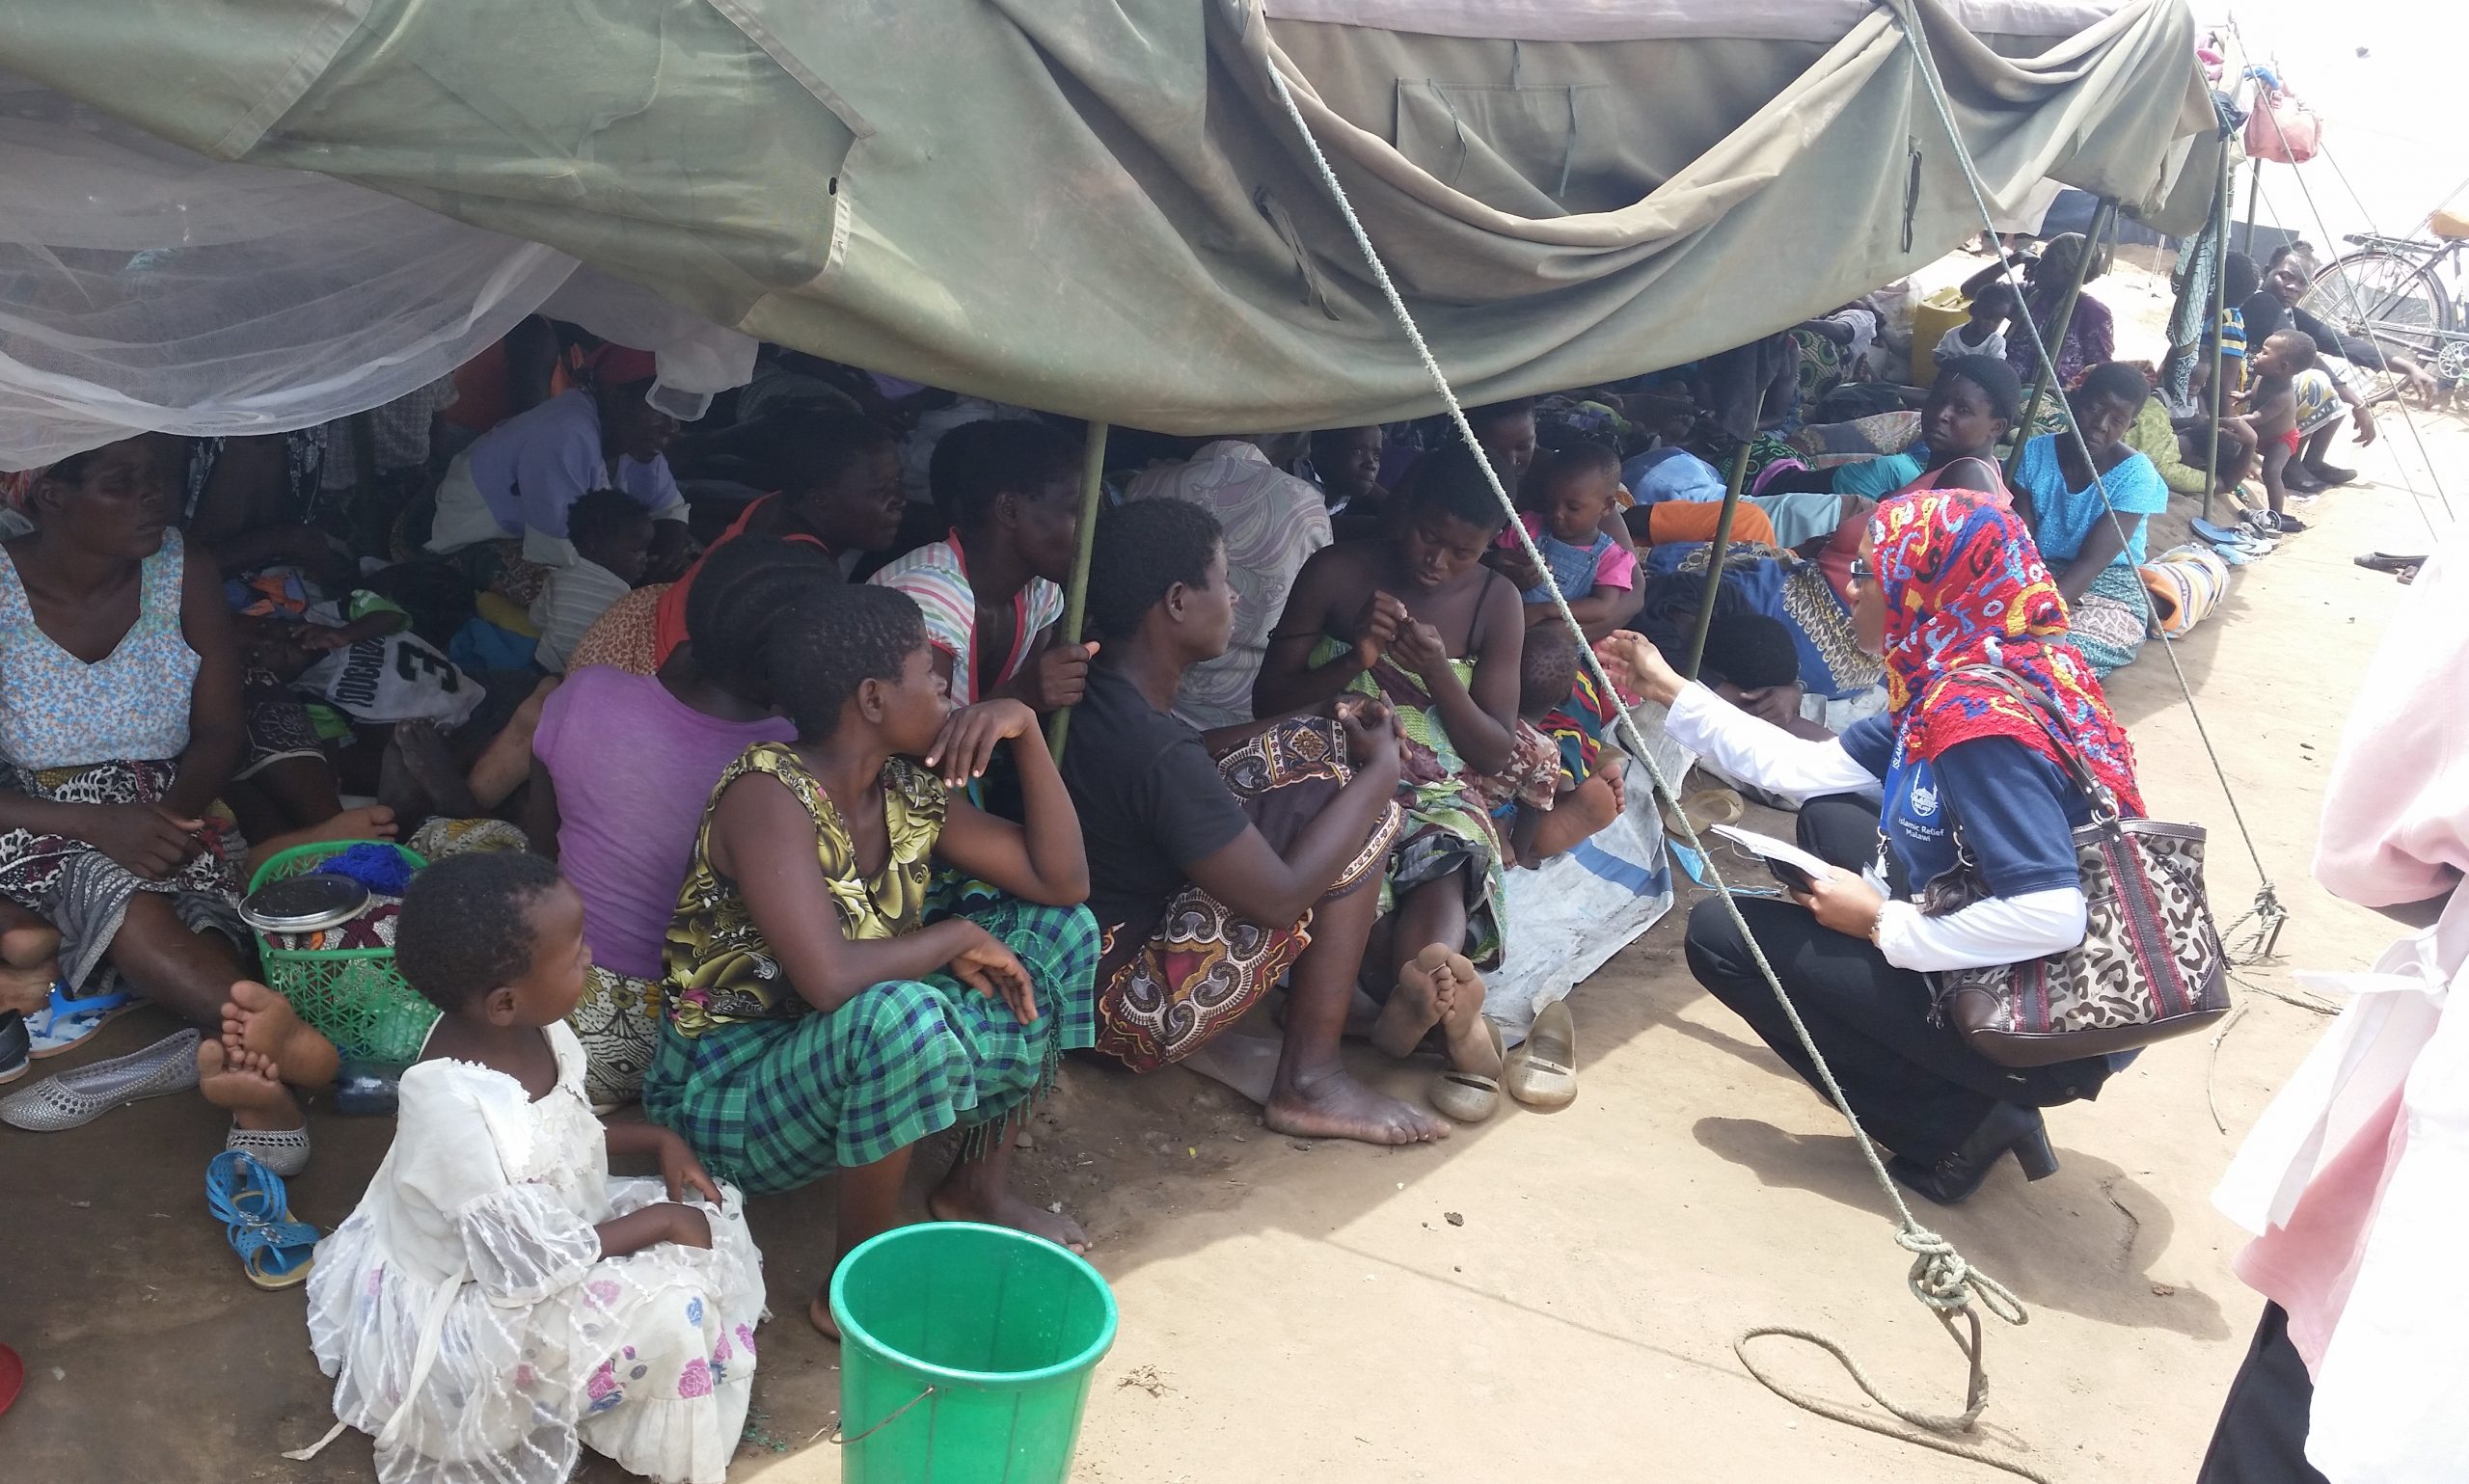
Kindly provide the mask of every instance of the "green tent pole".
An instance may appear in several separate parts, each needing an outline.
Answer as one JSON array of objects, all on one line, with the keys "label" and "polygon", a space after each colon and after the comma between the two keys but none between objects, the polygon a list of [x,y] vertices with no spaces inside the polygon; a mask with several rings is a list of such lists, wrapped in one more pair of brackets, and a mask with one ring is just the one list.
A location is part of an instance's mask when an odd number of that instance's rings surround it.
[{"label": "green tent pole", "polygon": [[[2053,325],[2044,331],[2047,353],[2039,367],[2016,435],[2016,444],[2004,469],[2005,481],[2011,486],[2016,479],[2023,450],[2054,375],[2056,356],[2061,353],[2074,312],[2092,262],[2107,233],[2115,209],[2114,202],[2103,198],[2088,230],[2072,281],[2060,304]],[[2023,311],[2028,318],[2030,309],[2026,303]]]},{"label": "green tent pole", "polygon": [[[1102,497],[1102,477],[1109,427],[1104,421],[1091,420],[1086,429],[1076,553],[1070,574],[1058,643],[1080,643],[1095,531]],[[1058,709],[1050,719],[1047,739],[1051,752],[1059,759],[1065,747],[1070,718],[1070,707]]]},{"label": "green tent pole", "polygon": [[2210,368],[2211,430],[2206,442],[2206,484],[2203,495],[2202,519],[2210,521],[2217,481],[2218,440],[2223,409],[2224,391],[2222,371],[2226,364],[2221,341],[2225,318],[2225,273],[2233,175],[2225,141],[2218,172],[2215,224],[2217,246],[2211,298],[2211,319],[2197,343],[2198,357],[2207,337],[2215,344]]},{"label": "green tent pole", "polygon": [[1709,634],[1738,505],[1743,492],[1755,425],[1762,420],[1765,391],[1761,389],[1752,418],[1752,438],[1744,442],[1733,460],[1709,557],[1709,568],[1701,593],[1693,637],[1682,675],[1689,680],[1696,679]]},{"label": "green tent pole", "polygon": [[2263,160],[2259,157],[2253,161],[2250,181],[2249,200],[2243,229],[2241,251],[2252,256],[2257,208],[2260,199],[2260,176]]}]

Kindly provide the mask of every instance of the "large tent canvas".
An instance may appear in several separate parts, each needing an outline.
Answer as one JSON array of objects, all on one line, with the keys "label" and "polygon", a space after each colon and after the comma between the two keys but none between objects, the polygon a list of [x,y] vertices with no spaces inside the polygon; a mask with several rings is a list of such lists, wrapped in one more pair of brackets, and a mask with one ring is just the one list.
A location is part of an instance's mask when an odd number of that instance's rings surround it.
[{"label": "large tent canvas", "polygon": [[[422,0],[95,1],[12,8],[0,24],[0,465],[21,466],[145,425],[195,433],[278,431],[383,403],[464,360],[583,264],[608,299],[641,290],[708,323],[992,400],[1174,432],[1343,425],[1425,414],[1438,405],[1268,81],[1285,77],[1454,384],[1471,401],[1614,379],[1742,343],[1891,280],[1960,242],[1977,220],[1896,10],[1857,0],[1125,0],[1105,5],[1031,0],[583,0],[481,10]],[[2191,230],[2206,214],[2213,124],[2184,0],[1904,0],[1924,30],[1993,203],[2019,201],[2045,176],[2103,194],[2165,231]],[[706,347],[700,381],[742,376],[743,353]],[[107,164],[145,186],[120,195],[83,184]]]}]

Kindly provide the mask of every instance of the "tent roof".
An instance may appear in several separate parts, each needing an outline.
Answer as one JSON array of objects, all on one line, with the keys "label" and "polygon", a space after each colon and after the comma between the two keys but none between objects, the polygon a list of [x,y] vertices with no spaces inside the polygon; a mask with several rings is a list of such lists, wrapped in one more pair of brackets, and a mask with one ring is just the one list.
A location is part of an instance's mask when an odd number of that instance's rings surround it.
[{"label": "tent roof", "polygon": [[[1694,359],[1828,310],[1942,254],[1977,226],[1969,196],[1890,11],[1849,0],[604,0],[493,10],[487,23],[417,0],[276,0],[206,11],[163,0],[98,0],[16,13],[0,31],[0,66],[213,160],[333,177],[478,229],[508,257],[539,243],[728,327],[886,372],[1002,401],[1180,433],[1340,425],[1426,414],[1436,403],[1265,79],[1285,75],[1451,377],[1471,401],[1582,385]],[[2114,197],[2166,229],[2200,221],[2212,172],[2183,168],[2212,122],[2184,0],[1913,0],[1994,204],[2015,202],[2046,175]],[[404,390],[372,376],[350,389],[365,407]],[[441,333],[441,356],[477,348]]]}]

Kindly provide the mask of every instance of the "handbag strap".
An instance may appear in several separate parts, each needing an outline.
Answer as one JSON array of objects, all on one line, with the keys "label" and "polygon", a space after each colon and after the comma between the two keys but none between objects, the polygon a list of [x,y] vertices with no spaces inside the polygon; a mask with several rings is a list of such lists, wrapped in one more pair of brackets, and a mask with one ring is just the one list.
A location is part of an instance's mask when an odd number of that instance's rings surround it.
[{"label": "handbag strap", "polygon": [[2114,823],[2123,816],[2112,792],[2091,772],[2061,722],[2053,700],[2040,688],[2025,682],[2000,666],[1968,665],[1950,671],[1940,682],[1966,676],[1994,687],[2030,706],[2067,771],[2086,797],[2096,823]]}]

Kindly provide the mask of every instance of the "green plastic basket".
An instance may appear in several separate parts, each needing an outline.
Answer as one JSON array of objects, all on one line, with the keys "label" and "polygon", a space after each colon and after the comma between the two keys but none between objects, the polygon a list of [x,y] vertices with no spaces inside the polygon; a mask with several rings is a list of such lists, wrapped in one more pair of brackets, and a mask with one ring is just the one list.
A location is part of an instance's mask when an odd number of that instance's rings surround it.
[{"label": "green plastic basket", "polygon": [[[265,983],[284,997],[304,1021],[333,1040],[343,1056],[395,1068],[410,1065],[440,1013],[400,977],[392,948],[323,950],[279,948],[261,931],[258,936]],[[269,882],[306,874],[328,858],[364,842],[342,841],[304,845],[279,852],[260,867],[249,884],[252,892]],[[428,864],[423,857],[400,845],[389,845],[416,872]]]}]

